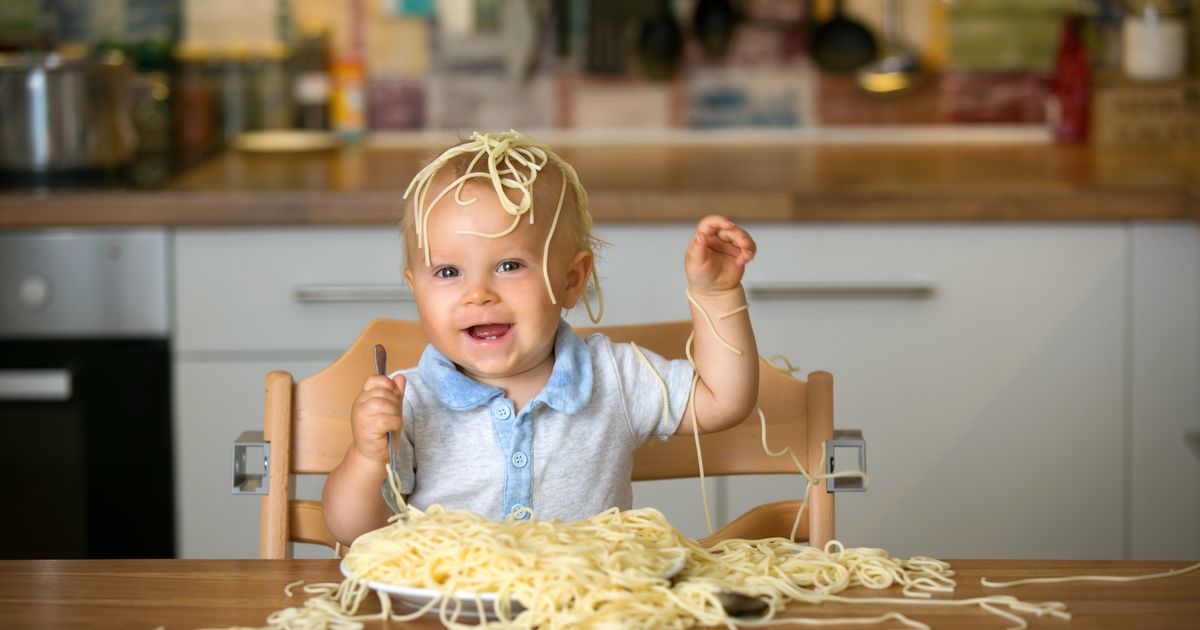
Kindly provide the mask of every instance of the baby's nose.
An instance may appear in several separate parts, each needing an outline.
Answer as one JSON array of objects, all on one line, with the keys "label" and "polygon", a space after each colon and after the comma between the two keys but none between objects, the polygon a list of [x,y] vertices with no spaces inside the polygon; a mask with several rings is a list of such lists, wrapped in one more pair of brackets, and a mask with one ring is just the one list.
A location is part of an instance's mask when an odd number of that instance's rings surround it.
[{"label": "baby's nose", "polygon": [[499,298],[488,282],[476,282],[469,285],[465,293],[463,301],[464,305],[471,305],[480,306],[490,304],[497,302]]}]

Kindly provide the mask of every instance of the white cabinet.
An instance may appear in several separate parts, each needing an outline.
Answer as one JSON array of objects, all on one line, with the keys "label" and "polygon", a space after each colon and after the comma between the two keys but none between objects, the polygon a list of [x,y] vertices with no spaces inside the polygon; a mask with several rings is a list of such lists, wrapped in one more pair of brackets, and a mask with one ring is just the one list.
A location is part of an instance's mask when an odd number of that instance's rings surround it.
[{"label": "white cabinet", "polygon": [[[232,443],[243,430],[261,430],[265,375],[271,370],[286,369],[301,379],[324,368],[333,358],[325,361],[245,360],[176,360],[174,367],[174,444],[177,498],[177,555],[184,558],[258,558],[258,541],[260,501],[256,496],[231,494]],[[319,498],[320,481],[306,477],[299,487],[300,498]],[[315,557],[331,557],[327,550]]]},{"label": "white cabinet", "polygon": [[[231,444],[241,431],[262,428],[264,379],[269,370],[288,369],[298,380],[320,370],[333,362],[371,320],[378,317],[415,318],[415,308],[402,289],[400,237],[394,228],[321,228],[261,229],[179,229],[174,236],[174,276],[176,319],[174,347],[174,422],[179,556],[184,557],[257,557],[260,502],[256,497],[231,495]],[[303,477],[297,483],[301,498],[319,498],[321,478]],[[329,557],[329,551],[305,545],[296,556]]]},{"label": "white cabinet", "polygon": [[1175,223],[1135,225],[1132,232],[1131,364],[1131,417],[1129,427],[1130,498],[1127,505],[1133,559],[1188,559],[1200,557],[1200,348],[1200,230],[1194,222]]},{"label": "white cabinet", "polygon": [[[933,291],[925,297],[848,294],[817,299],[753,300],[751,306],[762,354],[783,353],[804,370],[827,369],[835,376],[835,424],[863,429],[868,441],[869,492],[838,496],[838,536],[850,545],[883,546],[894,553],[960,557],[1114,558],[1121,556],[1123,466],[1126,245],[1123,225],[1040,225],[819,227],[781,226],[759,231],[760,257],[747,275],[746,284],[924,285]],[[731,506],[767,491],[762,482],[731,483]]]},{"label": "white cabinet", "polygon": [[[839,496],[838,534],[850,545],[884,546],[894,553],[966,557],[1118,557],[1122,554],[1126,322],[1126,228],[1121,225],[1018,225],[826,226],[806,224],[749,224],[760,250],[744,281],[751,292],[770,286],[782,299],[751,298],[751,311],[762,355],[784,354],[805,371],[829,369],[835,378],[835,421],[839,426],[863,429],[868,440],[870,491]],[[601,275],[608,277],[606,321],[612,323],[687,316],[681,256],[692,226],[646,227],[602,225],[601,236],[615,245],[602,262]],[[794,480],[778,477],[734,478],[721,483],[719,520],[735,516],[754,504],[802,495]],[[699,504],[695,484],[684,490]]]}]

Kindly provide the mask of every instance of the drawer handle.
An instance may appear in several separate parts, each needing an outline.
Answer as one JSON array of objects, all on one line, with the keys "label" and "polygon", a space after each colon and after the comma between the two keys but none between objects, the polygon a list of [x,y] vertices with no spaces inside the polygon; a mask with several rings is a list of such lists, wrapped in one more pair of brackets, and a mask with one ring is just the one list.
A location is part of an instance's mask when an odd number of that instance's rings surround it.
[{"label": "drawer handle", "polygon": [[826,282],[772,283],[754,284],[747,287],[748,296],[752,299],[767,300],[810,299],[893,299],[920,300],[932,298],[936,292],[935,284],[925,281],[875,281],[873,282]]},{"label": "drawer handle", "polygon": [[40,369],[36,370],[8,370],[0,371],[0,401],[67,401],[71,399],[72,391],[72,382],[71,373],[65,369]]},{"label": "drawer handle", "polygon": [[296,288],[295,295],[297,301],[303,303],[351,303],[374,302],[410,302],[414,299],[410,290],[404,286],[383,284],[375,285],[347,285],[301,285]]}]

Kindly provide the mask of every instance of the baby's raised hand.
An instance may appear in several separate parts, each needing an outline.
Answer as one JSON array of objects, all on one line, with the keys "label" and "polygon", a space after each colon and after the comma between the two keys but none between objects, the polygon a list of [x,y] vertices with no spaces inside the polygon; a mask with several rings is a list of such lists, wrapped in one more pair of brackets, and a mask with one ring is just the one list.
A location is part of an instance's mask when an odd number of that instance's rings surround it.
[{"label": "baby's raised hand", "polygon": [[389,460],[387,432],[398,431],[403,427],[402,410],[403,394],[406,382],[404,376],[397,374],[394,379],[381,375],[373,375],[367,378],[361,391],[354,400],[351,415],[353,447],[362,456],[370,460],[386,464]]},{"label": "baby's raised hand", "polygon": [[715,293],[734,289],[740,284],[745,266],[756,254],[756,244],[747,232],[726,218],[718,215],[710,215],[700,221],[685,253],[685,271],[690,287],[694,292]]}]

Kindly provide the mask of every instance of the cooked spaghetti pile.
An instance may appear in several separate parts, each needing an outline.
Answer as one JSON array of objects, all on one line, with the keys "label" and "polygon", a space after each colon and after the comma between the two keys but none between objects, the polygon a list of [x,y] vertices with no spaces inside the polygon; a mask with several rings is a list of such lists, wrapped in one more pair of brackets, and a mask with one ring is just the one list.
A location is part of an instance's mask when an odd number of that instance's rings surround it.
[{"label": "cooked spaghetti pile", "polygon": [[[557,628],[602,626],[680,628],[696,625],[741,626],[780,624],[862,624],[893,620],[914,628],[928,627],[895,611],[880,616],[844,618],[780,616],[789,601],[976,606],[1024,624],[1013,612],[1069,618],[1061,603],[1027,603],[1004,595],[963,600],[933,599],[930,594],[952,592],[955,584],[949,565],[933,558],[896,559],[881,549],[845,548],[835,540],[821,550],[782,538],[722,541],[707,550],[676,530],[654,509],[611,510],[577,522],[528,520],[497,522],[467,512],[434,506],[424,512],[410,506],[408,516],[358,538],[343,561],[352,577],[339,584],[311,585],[305,590],[314,594],[302,607],[275,612],[267,621],[277,627],[354,627],[369,619],[410,620],[436,610],[443,624],[452,628]],[[356,614],[370,590],[368,582],[430,589],[439,595],[417,610],[394,611],[388,595],[378,592],[382,612],[369,615]],[[755,618],[736,618],[727,613],[719,596],[733,591],[765,602],[765,610]],[[881,589],[902,585],[905,597],[844,597],[837,594],[853,586]],[[495,619],[477,627],[475,616],[491,612]],[[477,596],[481,593],[496,594],[494,608]],[[682,572],[670,575],[685,560]]]},{"label": "cooked spaghetti pile", "polygon": [[[631,593],[667,588],[670,569],[682,567],[689,553],[684,538],[655,510],[620,511],[612,509],[585,520],[572,522],[542,521],[532,518],[500,523],[472,513],[433,506],[425,513],[409,506],[410,517],[358,538],[345,558],[345,566],[355,578],[436,590],[442,592],[496,593],[496,612],[502,622],[509,622],[523,610],[527,618],[544,620],[572,610],[576,615],[587,615]],[[439,610],[445,619],[454,619],[458,598],[451,598]],[[510,602],[520,603],[510,609]]]}]

